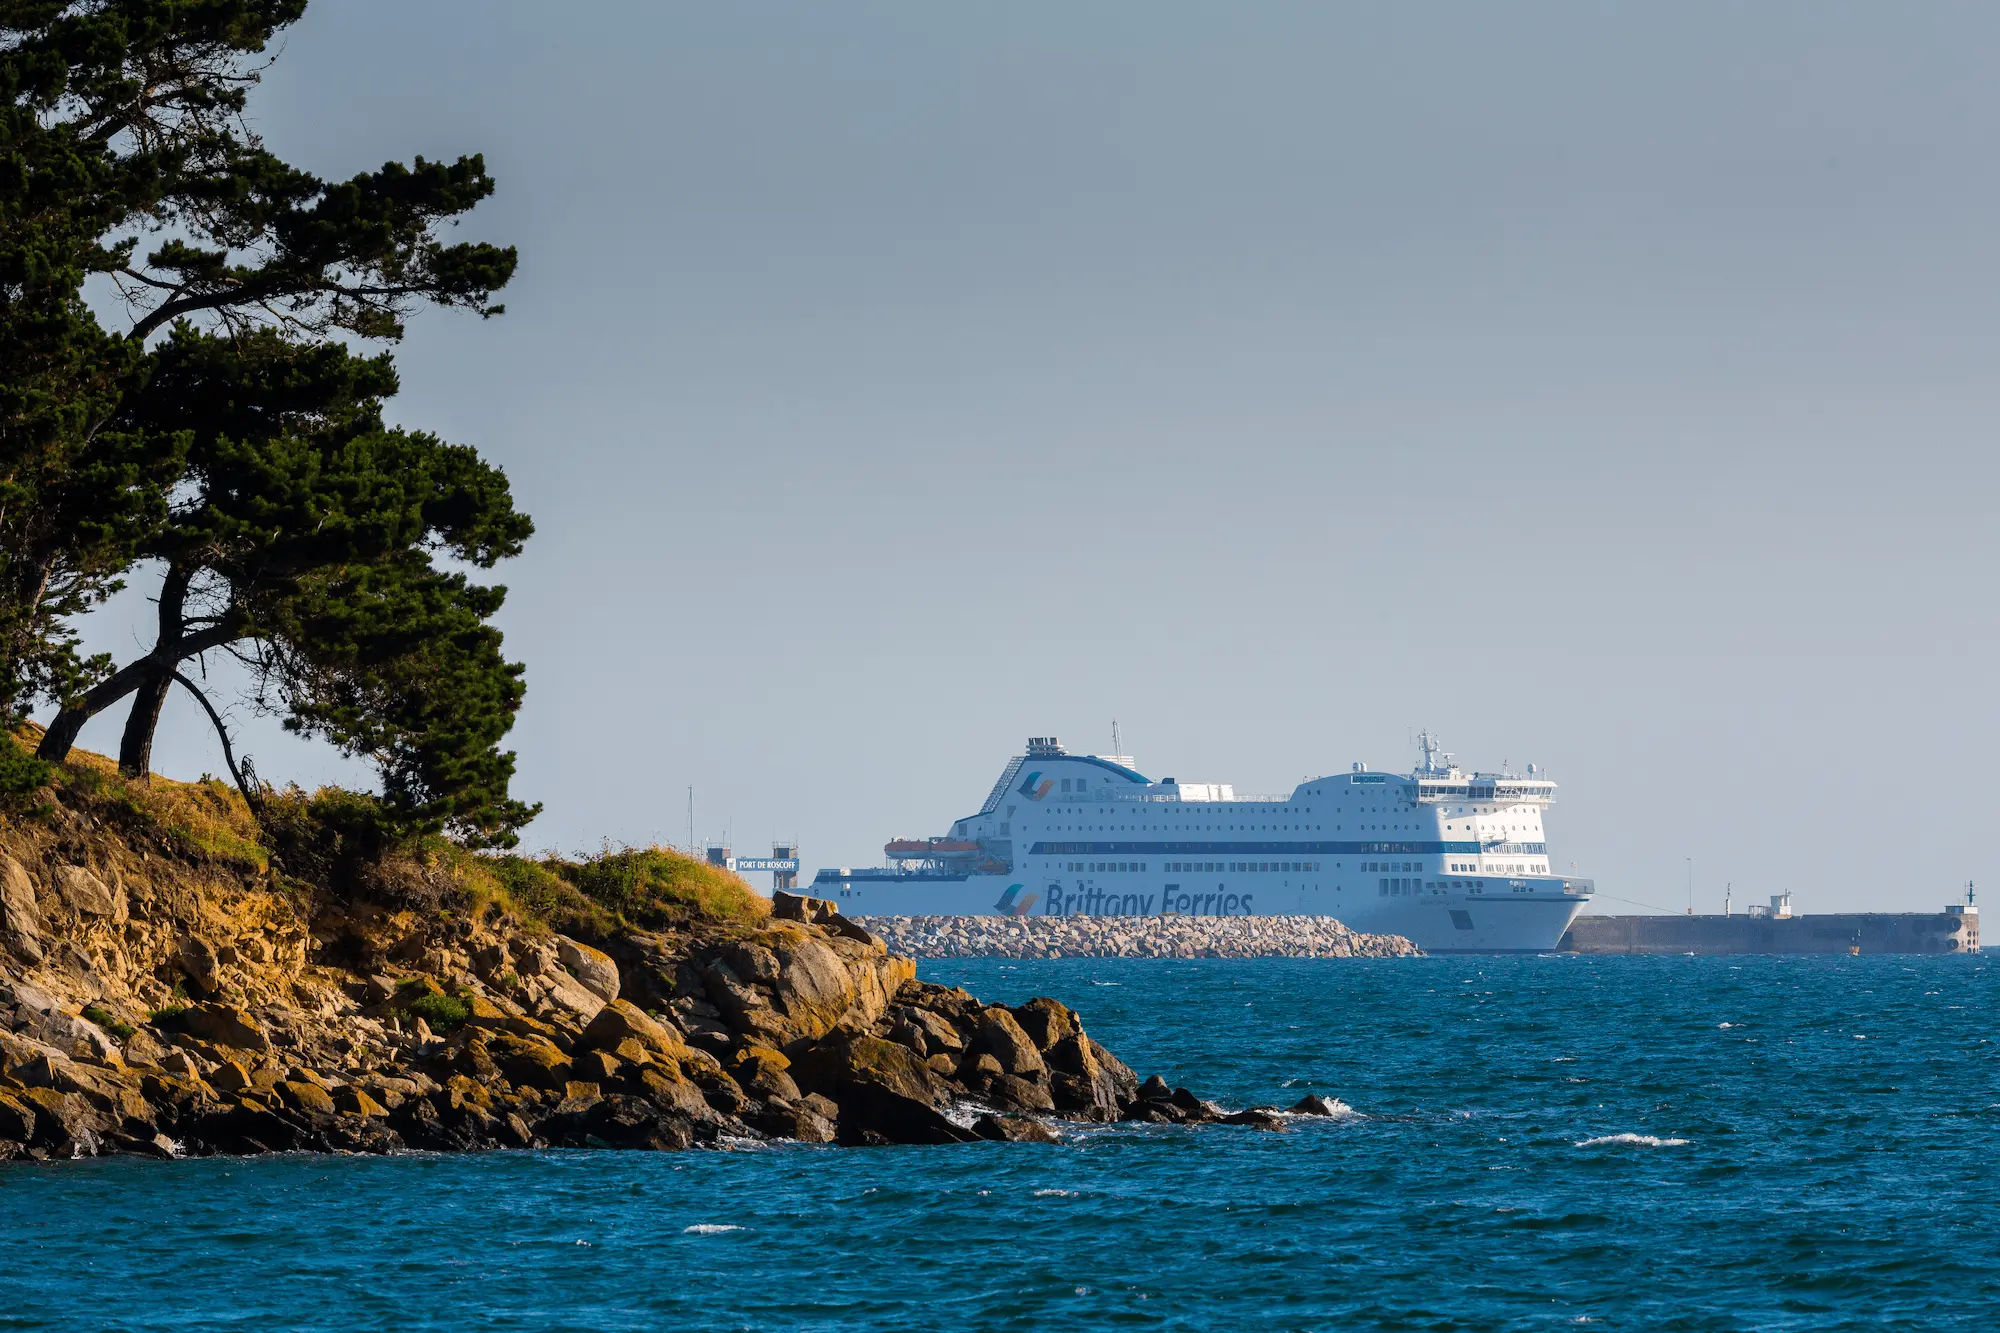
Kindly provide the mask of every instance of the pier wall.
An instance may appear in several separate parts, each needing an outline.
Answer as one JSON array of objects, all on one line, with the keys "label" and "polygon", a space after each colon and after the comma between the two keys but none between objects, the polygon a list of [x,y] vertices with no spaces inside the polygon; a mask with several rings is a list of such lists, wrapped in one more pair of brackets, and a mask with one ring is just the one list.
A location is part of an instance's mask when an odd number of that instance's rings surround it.
[{"label": "pier wall", "polygon": [[1976,912],[1827,914],[1772,917],[1697,915],[1578,916],[1558,946],[1558,951],[1591,954],[1819,954],[1860,952],[1864,954],[1944,954],[1977,952],[1980,947]]}]

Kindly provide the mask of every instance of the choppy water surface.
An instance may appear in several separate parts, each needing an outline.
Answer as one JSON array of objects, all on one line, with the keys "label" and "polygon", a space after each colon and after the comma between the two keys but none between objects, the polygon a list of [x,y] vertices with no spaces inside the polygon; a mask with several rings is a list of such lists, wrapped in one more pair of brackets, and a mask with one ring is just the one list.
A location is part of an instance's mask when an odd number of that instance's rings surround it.
[{"label": "choppy water surface", "polygon": [[472,1158],[106,1161],[0,1169],[0,1328],[799,1329],[861,1328],[1512,1329],[1988,1329],[2000,1327],[2000,1053],[1994,1042],[1995,968],[1970,959],[1538,959],[1490,960],[962,963],[928,965],[926,974],[999,1000],[1058,995],[1131,1062],[1235,1106],[1334,1094],[1362,1115],[1276,1135],[1234,1128],[1088,1130],[1060,1148],[1014,1145],[860,1151],[790,1148],[719,1154],[509,1154]]}]

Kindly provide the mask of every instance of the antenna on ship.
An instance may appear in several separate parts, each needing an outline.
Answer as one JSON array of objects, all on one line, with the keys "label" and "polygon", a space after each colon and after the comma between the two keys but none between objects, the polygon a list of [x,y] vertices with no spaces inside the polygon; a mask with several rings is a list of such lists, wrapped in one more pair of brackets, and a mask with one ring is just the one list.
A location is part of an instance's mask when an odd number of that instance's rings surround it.
[{"label": "antenna on ship", "polygon": [[1114,756],[1123,754],[1121,743],[1119,726],[1117,720],[1113,719],[1111,724],[1112,744],[1111,748]]}]

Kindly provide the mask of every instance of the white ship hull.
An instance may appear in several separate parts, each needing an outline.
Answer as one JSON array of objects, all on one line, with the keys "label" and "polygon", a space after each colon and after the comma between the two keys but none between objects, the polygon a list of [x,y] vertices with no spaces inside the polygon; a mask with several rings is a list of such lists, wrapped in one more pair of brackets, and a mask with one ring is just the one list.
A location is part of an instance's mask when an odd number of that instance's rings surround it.
[{"label": "white ship hull", "polygon": [[1356,771],[1308,781],[1283,798],[1239,798],[1229,786],[1148,780],[1122,759],[1067,754],[1052,740],[1030,741],[1029,753],[1010,763],[979,814],[957,821],[946,837],[889,843],[892,867],[822,869],[810,889],[851,916],[1000,915],[1310,915],[1335,917],[1358,932],[1404,935],[1427,952],[1539,952],[1553,949],[1592,894],[1590,881],[1550,874],[1541,818],[1555,787],[1546,777],[1467,773],[1437,761],[1426,737],[1425,764],[1408,776]]}]

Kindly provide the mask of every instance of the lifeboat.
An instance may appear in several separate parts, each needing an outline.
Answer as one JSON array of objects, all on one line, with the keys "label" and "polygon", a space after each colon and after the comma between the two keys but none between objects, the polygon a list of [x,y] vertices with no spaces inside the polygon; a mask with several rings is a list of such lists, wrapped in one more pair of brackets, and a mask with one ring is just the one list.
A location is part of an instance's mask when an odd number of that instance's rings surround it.
[{"label": "lifeboat", "polygon": [[979,844],[975,841],[944,838],[925,839],[893,839],[884,846],[885,855],[893,859],[931,859],[940,857],[966,855],[980,851]]}]

